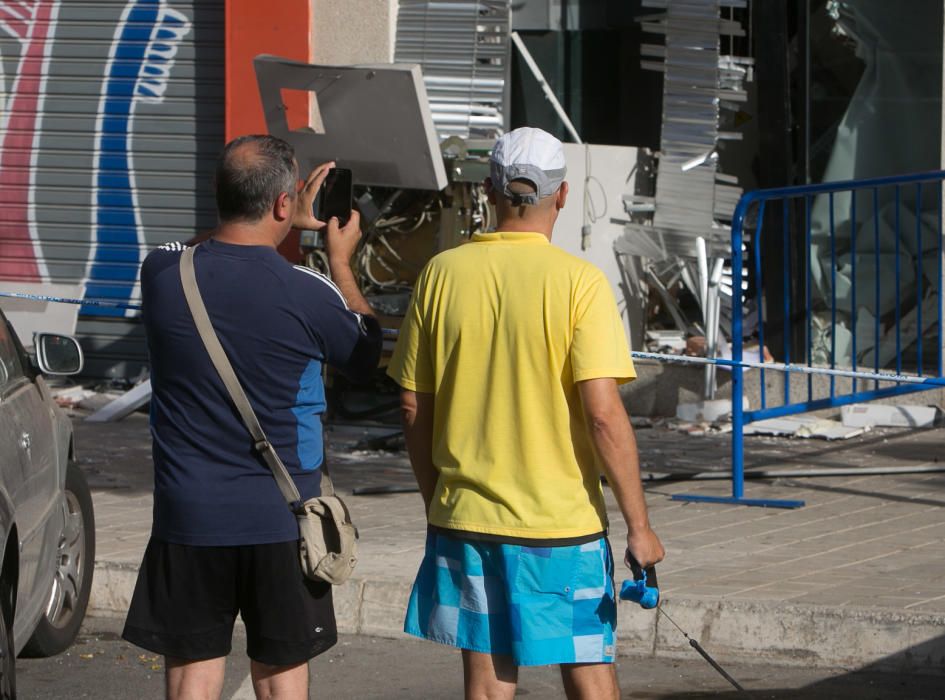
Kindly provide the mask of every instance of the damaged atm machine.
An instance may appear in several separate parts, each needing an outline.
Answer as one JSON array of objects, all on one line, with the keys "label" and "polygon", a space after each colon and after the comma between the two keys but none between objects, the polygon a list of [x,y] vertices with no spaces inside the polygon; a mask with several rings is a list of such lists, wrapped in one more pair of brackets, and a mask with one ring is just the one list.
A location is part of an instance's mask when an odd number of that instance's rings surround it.
[{"label": "damaged atm machine", "polygon": [[[359,281],[386,328],[399,328],[417,274],[431,257],[495,225],[482,183],[488,172],[488,152],[498,135],[520,124],[547,127],[530,119],[526,108],[513,120],[513,105],[532,99],[553,120],[565,143],[570,197],[555,229],[555,245],[600,267],[611,282],[632,348],[681,353],[688,350],[713,355],[724,351],[730,290],[726,274],[730,232],[728,224],[740,191],[735,177],[720,172],[719,146],[742,137],[733,125],[746,99],[745,82],[751,79],[751,61],[723,48],[746,33],[732,8],[746,8],[742,1],[675,3],[645,0],[637,4],[647,12],[632,18],[640,58],[633,61],[639,74],[654,72],[663,83],[660,92],[634,106],[661,121],[657,148],[585,143],[530,50],[544,35],[528,29],[608,21],[578,10],[589,3],[527,2],[513,12],[510,2],[399,2],[393,64],[340,66],[310,65],[268,55],[256,57],[255,70],[269,132],[293,144],[303,172],[328,159],[353,172],[355,205],[361,211],[363,236],[354,265]],[[366,390],[346,385],[342,377],[332,377],[333,409],[341,419],[378,417],[396,406],[394,390],[379,371],[376,385]],[[630,385],[637,414],[676,408],[659,406],[656,386],[665,367],[640,363],[641,380]],[[717,380],[712,370],[684,368],[685,381],[696,400],[713,399]],[[318,232],[302,232],[302,263],[325,272],[327,266]],[[304,93],[304,114],[293,113],[286,95]],[[618,100],[618,95],[585,95],[583,100]]]}]

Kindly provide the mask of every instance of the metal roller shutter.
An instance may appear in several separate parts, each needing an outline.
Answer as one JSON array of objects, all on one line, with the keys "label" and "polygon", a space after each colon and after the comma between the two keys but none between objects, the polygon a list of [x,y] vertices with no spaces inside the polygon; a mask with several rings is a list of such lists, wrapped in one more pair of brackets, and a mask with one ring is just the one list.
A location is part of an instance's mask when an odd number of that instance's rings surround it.
[{"label": "metal roller shutter", "polygon": [[[0,147],[0,279],[7,290],[14,284],[26,291],[73,287],[81,298],[138,302],[137,268],[149,250],[167,240],[184,240],[216,223],[210,181],[215,157],[224,141],[224,0],[0,0],[0,63],[2,67],[2,143]],[[136,312],[83,305],[76,329],[86,352],[88,376],[134,378],[146,364],[146,352]]]}]

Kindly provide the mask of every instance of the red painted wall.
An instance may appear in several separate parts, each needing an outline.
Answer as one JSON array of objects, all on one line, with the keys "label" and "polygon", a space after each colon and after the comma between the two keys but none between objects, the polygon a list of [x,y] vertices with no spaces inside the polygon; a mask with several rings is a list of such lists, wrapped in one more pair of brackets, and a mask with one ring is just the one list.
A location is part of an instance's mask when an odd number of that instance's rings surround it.
[{"label": "red painted wall", "polygon": [[[226,61],[226,141],[242,135],[267,132],[253,67],[253,59],[260,54],[272,54],[299,61],[312,62],[312,21],[310,0],[226,0]],[[289,100],[299,101],[286,105],[290,111],[303,110],[308,113],[307,99],[302,93],[288,95]]]},{"label": "red painted wall", "polygon": [[[258,54],[271,54],[299,61],[312,62],[312,31],[311,0],[226,0],[225,17],[225,69],[226,83],[225,112],[225,132],[227,141],[242,135],[268,132],[259,96],[253,61]],[[298,231],[293,230],[279,248],[280,252],[292,262],[301,262]],[[287,110],[293,114],[309,114],[309,101],[304,93],[285,94]]]}]

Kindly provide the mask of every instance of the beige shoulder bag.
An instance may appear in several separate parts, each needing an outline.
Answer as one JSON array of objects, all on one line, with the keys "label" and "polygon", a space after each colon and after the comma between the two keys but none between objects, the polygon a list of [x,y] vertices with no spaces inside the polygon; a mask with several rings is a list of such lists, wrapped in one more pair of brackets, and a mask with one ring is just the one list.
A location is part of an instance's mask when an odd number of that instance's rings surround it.
[{"label": "beige shoulder bag", "polygon": [[303,572],[307,578],[339,585],[349,578],[357,563],[357,531],[351,521],[349,511],[343,502],[335,493],[327,468],[327,463],[322,463],[321,496],[301,502],[300,493],[282,461],[266,437],[211,323],[196,282],[193,259],[196,246],[185,249],[180,258],[180,274],[186,299],[198,331],[214,365],[254,442],[255,449],[269,467],[283,496],[298,520],[300,535],[300,558]]}]

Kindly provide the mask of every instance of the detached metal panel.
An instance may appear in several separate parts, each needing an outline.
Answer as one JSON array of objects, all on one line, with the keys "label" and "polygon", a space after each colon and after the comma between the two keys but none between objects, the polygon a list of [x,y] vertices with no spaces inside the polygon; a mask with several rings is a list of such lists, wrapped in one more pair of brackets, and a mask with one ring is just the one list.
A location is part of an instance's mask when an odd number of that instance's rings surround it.
[{"label": "detached metal panel", "polygon": [[[138,268],[147,252],[164,241],[185,240],[216,223],[210,183],[215,157],[224,142],[224,0],[0,0],[0,105],[3,117],[0,150],[0,278],[5,288],[33,291],[78,288],[87,300],[139,301]],[[146,364],[146,353],[137,313],[86,305],[82,307],[76,329],[86,352],[89,376],[134,378]]]}]

